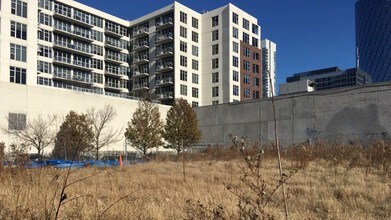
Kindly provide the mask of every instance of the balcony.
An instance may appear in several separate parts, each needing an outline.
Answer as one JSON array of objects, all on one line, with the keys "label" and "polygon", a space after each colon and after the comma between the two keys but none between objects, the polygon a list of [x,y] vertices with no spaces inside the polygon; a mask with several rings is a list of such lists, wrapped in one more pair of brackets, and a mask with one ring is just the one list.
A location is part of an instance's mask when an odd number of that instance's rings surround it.
[{"label": "balcony", "polygon": [[132,37],[134,38],[138,38],[148,36],[149,32],[149,29],[146,27],[142,27],[142,28],[134,30],[133,33]]},{"label": "balcony", "polygon": [[54,56],[53,61],[53,63],[56,63],[64,65],[73,67],[73,65],[70,57],[68,58],[69,57]]},{"label": "balcony", "polygon": [[74,20],[73,21],[78,24],[86,26],[90,28],[94,26],[92,23],[91,19],[89,18],[84,17],[77,15],[74,14],[73,17]]},{"label": "balcony", "polygon": [[159,100],[167,100],[172,99],[174,98],[173,93],[174,92],[162,92],[164,93],[156,94],[156,98]]},{"label": "balcony", "polygon": [[125,61],[122,60],[120,56],[121,55],[107,54],[105,56],[105,61],[107,61],[117,64],[121,64],[125,62]]},{"label": "balcony", "polygon": [[162,86],[173,85],[173,77],[164,77],[166,78],[158,79],[156,81],[156,86]]},{"label": "balcony", "polygon": [[114,36],[118,38],[121,38],[123,35],[119,33],[119,30],[114,30],[110,28],[106,27],[105,28],[105,34],[110,34],[108,35]]},{"label": "balcony", "polygon": [[144,64],[149,62],[149,60],[148,55],[145,54],[134,58],[133,57],[133,61],[132,64],[135,65]]},{"label": "balcony", "polygon": [[112,40],[108,40],[106,39],[105,43],[105,47],[109,48],[114,50],[121,51],[125,49],[121,42],[117,42]]},{"label": "balcony", "polygon": [[167,47],[169,48],[165,48],[163,49],[157,50],[156,54],[156,58],[163,58],[168,57],[174,55],[174,52],[173,47]]},{"label": "balcony", "polygon": [[156,44],[163,44],[169,42],[173,40],[173,33],[169,32],[169,33],[162,34],[158,34],[156,37]]},{"label": "balcony", "polygon": [[173,70],[173,63],[171,62],[168,62],[166,63],[157,64],[156,67],[156,72],[163,72],[171,70]]},{"label": "balcony", "polygon": [[132,51],[139,51],[147,49],[149,49],[148,41],[141,41],[141,42],[134,44],[132,49],[134,50]]},{"label": "balcony", "polygon": [[144,82],[145,83],[141,83],[133,84],[133,88],[132,91],[148,90],[149,88],[148,83]]},{"label": "balcony", "polygon": [[64,41],[55,40],[54,43],[54,48],[57,48],[75,53],[76,53],[88,56],[93,56],[93,54],[91,54],[91,48],[88,44],[88,46],[84,46],[76,44],[72,44],[68,42]]},{"label": "balcony", "polygon": [[124,90],[128,91],[125,85],[125,84],[118,82],[108,82],[106,83],[105,84],[105,89],[110,89],[118,91],[126,91]]},{"label": "balcony", "polygon": [[163,29],[173,26],[173,20],[170,16],[169,18],[166,18],[161,21],[158,22],[154,25],[156,25],[156,29]]},{"label": "balcony", "polygon": [[108,75],[110,76],[119,78],[124,79],[128,79],[127,73],[123,71],[114,71],[106,69],[104,73],[106,74],[104,75]]},{"label": "balcony", "polygon": [[73,76],[72,78],[73,82],[75,82],[79,84],[82,84],[91,86],[94,83],[91,80],[91,78],[88,78],[80,76]]},{"label": "balcony", "polygon": [[136,69],[133,71],[132,78],[144,77],[148,77],[149,75],[149,73],[145,70],[141,71],[137,69]]},{"label": "balcony", "polygon": [[73,62],[74,66],[79,67],[77,68],[85,70],[87,71],[91,71],[91,67],[90,62],[85,62],[78,60],[73,60]]},{"label": "balcony", "polygon": [[61,10],[58,8],[54,8],[54,13],[53,17],[56,18],[56,17],[60,18],[64,20],[73,21],[72,15],[70,9],[69,11],[65,10]]},{"label": "balcony", "polygon": [[86,33],[78,30],[76,30],[69,26],[61,26],[55,25],[53,28],[53,32],[58,32],[65,35],[69,36],[73,38],[77,38],[81,40],[90,42],[95,41],[91,38],[91,34],[90,33]]}]

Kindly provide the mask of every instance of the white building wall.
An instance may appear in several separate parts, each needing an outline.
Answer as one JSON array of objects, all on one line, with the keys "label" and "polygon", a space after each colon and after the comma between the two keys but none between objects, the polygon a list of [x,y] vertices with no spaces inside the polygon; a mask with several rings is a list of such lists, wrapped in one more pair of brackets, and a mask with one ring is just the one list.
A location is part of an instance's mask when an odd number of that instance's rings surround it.
[{"label": "white building wall", "polygon": [[[0,82],[0,99],[2,104],[0,106],[0,126],[7,128],[8,124],[7,119],[8,113],[21,113],[27,115],[27,120],[34,119],[40,115],[44,117],[48,115],[56,114],[61,117],[65,117],[71,110],[77,111],[79,113],[85,113],[87,109],[93,107],[97,109],[101,108],[106,104],[112,105],[116,110],[118,115],[110,124],[113,128],[121,131],[120,140],[119,142],[109,146],[101,150],[110,150],[119,151],[123,150],[125,138],[122,134],[126,131],[127,124],[131,119],[138,105],[138,101],[106,96],[58,89],[48,87],[21,85],[10,83]],[[13,142],[12,138],[0,131],[0,142],[5,142],[7,148]],[[165,120],[166,114],[170,106],[158,105],[161,115],[161,119]],[[50,149],[45,149],[45,152],[50,152]],[[30,150],[34,153],[34,148]]]},{"label": "white building wall", "polygon": [[[273,94],[276,95],[276,63],[276,44],[268,39],[264,39],[261,43],[262,49],[262,72],[263,76],[262,83],[262,92],[263,97],[271,97],[272,95],[272,87],[273,89]],[[270,77],[272,81],[272,84],[270,84]],[[270,76],[269,78],[269,74],[270,72]]]}]

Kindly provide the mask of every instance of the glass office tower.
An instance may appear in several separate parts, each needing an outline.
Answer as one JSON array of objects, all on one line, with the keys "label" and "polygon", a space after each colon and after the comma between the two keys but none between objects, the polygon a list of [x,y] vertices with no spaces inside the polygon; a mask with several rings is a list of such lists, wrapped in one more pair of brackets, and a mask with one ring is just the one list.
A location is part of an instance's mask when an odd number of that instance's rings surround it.
[{"label": "glass office tower", "polygon": [[363,70],[371,75],[373,79],[373,82],[391,81],[391,0],[358,0],[356,3],[356,45],[358,53],[359,67]]}]

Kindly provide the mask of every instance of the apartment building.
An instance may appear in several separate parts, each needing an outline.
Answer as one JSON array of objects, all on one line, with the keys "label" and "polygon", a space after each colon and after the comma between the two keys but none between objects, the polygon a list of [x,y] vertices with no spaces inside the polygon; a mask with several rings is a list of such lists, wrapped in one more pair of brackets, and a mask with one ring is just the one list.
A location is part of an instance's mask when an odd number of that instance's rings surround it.
[{"label": "apartment building", "polygon": [[276,84],[276,51],[276,44],[273,42],[267,39],[263,39],[261,42],[262,52],[262,97],[266,98],[268,97],[272,97],[272,91],[275,96],[276,94]]},{"label": "apartment building", "polygon": [[261,98],[262,94],[261,31],[257,19],[231,4],[205,13],[199,13],[177,2],[132,21],[127,21],[72,0],[0,0],[0,81],[35,86],[42,86],[68,89],[105,96],[114,96],[123,98],[136,99],[148,96],[164,104],[170,105],[175,98],[184,98],[194,106],[199,106]]}]

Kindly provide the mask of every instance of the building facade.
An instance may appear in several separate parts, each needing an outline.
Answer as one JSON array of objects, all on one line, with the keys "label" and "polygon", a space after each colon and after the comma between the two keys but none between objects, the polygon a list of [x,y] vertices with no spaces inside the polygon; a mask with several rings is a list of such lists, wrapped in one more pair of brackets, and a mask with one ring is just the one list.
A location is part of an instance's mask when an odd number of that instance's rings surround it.
[{"label": "building facade", "polygon": [[374,82],[391,81],[391,27],[390,23],[391,19],[391,0],[358,0],[355,5],[356,13],[356,41],[358,65],[363,70],[372,76]]},{"label": "building facade", "polygon": [[[262,53],[262,97],[266,98],[268,97],[272,97],[272,91],[275,96],[276,94],[275,89],[276,85],[275,86],[276,78],[276,44],[268,39],[265,39],[261,41]],[[271,78],[271,83],[270,81]]]},{"label": "building facade", "polygon": [[127,21],[72,0],[2,0],[0,6],[0,26],[1,30],[0,81],[37,86],[46,86],[131,99],[149,97],[169,106],[175,98],[184,98],[194,106],[208,105],[257,98],[261,98],[261,75],[262,71],[260,46],[261,32],[257,19],[231,4],[202,14],[195,11],[176,2],[166,7],[132,21]]},{"label": "building facade", "polygon": [[[372,83],[372,79],[369,74],[357,68],[353,68],[345,70],[337,67],[331,67],[327,68],[293,74],[293,76],[285,78],[287,83],[279,86],[281,88],[285,88],[290,86],[286,84],[295,83],[300,81],[304,81],[307,86],[315,87],[315,90],[321,90],[337,88],[355,86],[363,85]],[[280,91],[285,91],[284,89],[280,89]],[[307,81],[310,80],[310,82]]]}]

